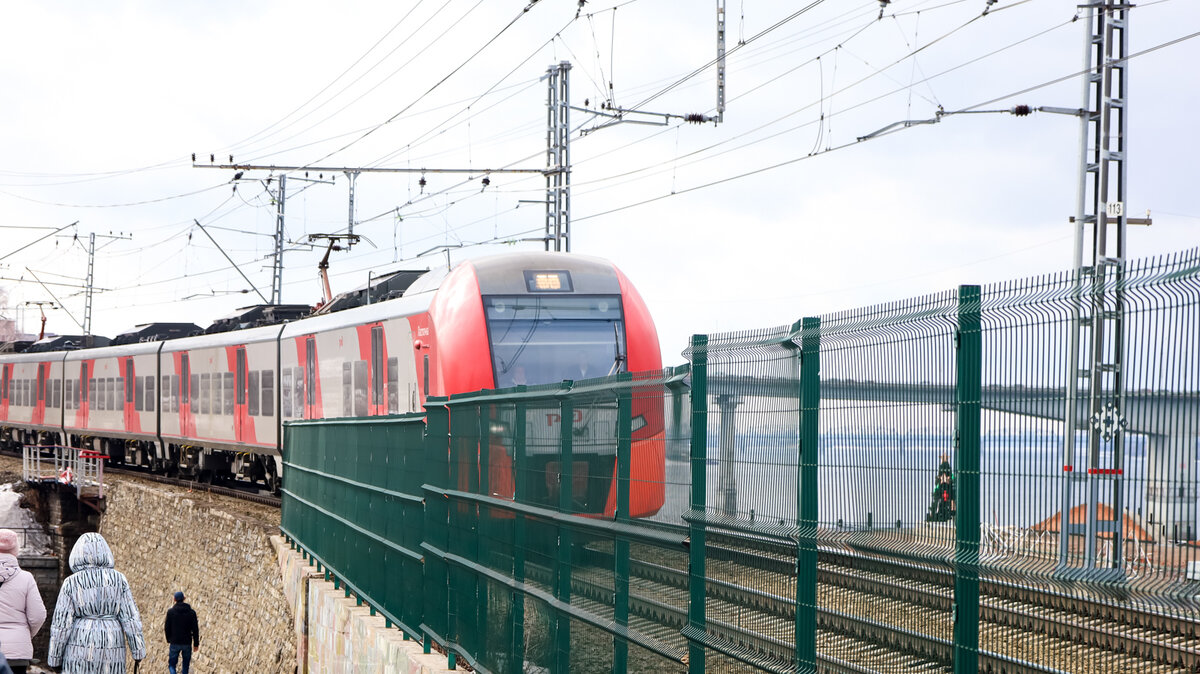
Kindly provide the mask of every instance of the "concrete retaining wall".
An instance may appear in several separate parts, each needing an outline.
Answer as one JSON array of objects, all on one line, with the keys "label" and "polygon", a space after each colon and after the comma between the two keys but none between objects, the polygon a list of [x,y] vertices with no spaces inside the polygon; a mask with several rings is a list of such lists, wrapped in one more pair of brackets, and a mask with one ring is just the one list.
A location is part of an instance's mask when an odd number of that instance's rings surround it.
[{"label": "concrete retaining wall", "polygon": [[193,660],[193,672],[295,672],[296,664],[293,622],[270,537],[278,531],[255,519],[225,512],[178,491],[119,481],[106,493],[107,507],[99,528],[115,552],[116,568],[127,576],[142,618],[148,653],[140,671],[166,671],[168,649],[162,626],[175,590],[183,590],[199,616],[201,647]]},{"label": "concrete retaining wall", "polygon": [[285,595],[295,617],[294,629],[299,674],[359,674],[431,674],[447,672],[445,655],[424,654],[420,643],[404,640],[400,630],[388,627],[381,616],[372,616],[368,607],[358,606],[355,599],[345,597],[345,593],[326,580],[280,537],[273,537],[283,581]]}]

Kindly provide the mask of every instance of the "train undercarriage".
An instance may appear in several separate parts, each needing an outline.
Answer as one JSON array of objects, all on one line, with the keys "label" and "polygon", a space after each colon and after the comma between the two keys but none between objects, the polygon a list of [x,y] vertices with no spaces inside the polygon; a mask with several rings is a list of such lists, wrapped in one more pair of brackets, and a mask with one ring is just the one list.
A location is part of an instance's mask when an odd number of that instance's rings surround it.
[{"label": "train undercarriage", "polygon": [[156,474],[208,483],[223,482],[256,485],[277,495],[281,485],[282,462],[279,458],[271,455],[153,441],[67,434],[66,442],[58,432],[33,430],[3,426],[0,430],[0,449],[19,453],[25,445],[64,445],[92,451],[107,457],[105,463],[109,466],[140,469]]}]

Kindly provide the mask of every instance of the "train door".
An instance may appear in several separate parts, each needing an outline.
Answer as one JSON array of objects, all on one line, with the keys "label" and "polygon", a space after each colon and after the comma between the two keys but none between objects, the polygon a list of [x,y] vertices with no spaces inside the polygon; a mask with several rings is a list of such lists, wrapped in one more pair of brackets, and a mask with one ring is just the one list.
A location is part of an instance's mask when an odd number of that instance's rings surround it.
[{"label": "train door", "polygon": [[12,368],[12,364],[5,364],[0,371],[0,420],[8,420],[8,411],[10,391],[10,381]]},{"label": "train door", "polygon": [[184,438],[195,434],[195,428],[192,416],[190,367],[189,356],[187,352],[182,352],[180,356],[179,369],[179,412],[180,434]]},{"label": "train door", "polygon": [[383,326],[372,326],[371,331],[371,352],[370,375],[370,407],[368,412],[371,416],[387,413],[385,394],[385,388],[387,372],[384,366],[385,358],[384,351]]},{"label": "train door", "polygon": [[235,438],[240,441],[244,436],[248,422],[247,413],[247,364],[245,347],[236,347],[235,370],[235,407],[234,411],[235,429]]},{"label": "train door", "polygon": [[320,418],[316,400],[317,384],[316,351],[315,339],[312,335],[305,339],[305,410],[304,419]]},{"label": "train door", "polygon": [[134,365],[132,356],[124,358],[124,385],[123,406],[122,404],[124,427],[127,431],[140,431],[140,426],[135,429],[135,424],[138,424],[138,419],[134,409],[134,396],[135,390]]},{"label": "train door", "polygon": [[46,372],[47,365],[43,363],[39,363],[37,368],[36,383],[36,396],[33,400],[33,408],[31,418],[31,423],[40,424],[44,421],[45,406]]}]

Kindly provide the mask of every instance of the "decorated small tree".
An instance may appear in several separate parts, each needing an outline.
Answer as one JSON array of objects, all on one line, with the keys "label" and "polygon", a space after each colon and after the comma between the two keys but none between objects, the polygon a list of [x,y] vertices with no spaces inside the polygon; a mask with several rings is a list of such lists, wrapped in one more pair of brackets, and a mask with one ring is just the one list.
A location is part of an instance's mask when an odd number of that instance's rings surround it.
[{"label": "decorated small tree", "polygon": [[955,491],[953,470],[948,460],[948,456],[943,453],[935,479],[930,508],[926,518],[927,522],[941,522],[954,520],[955,512]]}]

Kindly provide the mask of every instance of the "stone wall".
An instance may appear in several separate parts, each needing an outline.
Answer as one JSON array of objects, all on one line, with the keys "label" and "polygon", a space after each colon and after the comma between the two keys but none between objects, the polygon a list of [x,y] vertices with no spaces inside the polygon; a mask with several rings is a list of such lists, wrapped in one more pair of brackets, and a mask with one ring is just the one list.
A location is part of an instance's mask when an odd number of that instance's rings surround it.
[{"label": "stone wall", "polygon": [[421,643],[405,639],[399,629],[388,626],[383,617],[372,614],[370,608],[345,595],[344,590],[338,589],[279,537],[273,538],[287,598],[295,618],[298,670],[300,674],[448,674],[446,655],[425,654]]},{"label": "stone wall", "polygon": [[34,578],[48,613],[46,621],[40,630],[32,639],[35,658],[44,662],[48,648],[51,621],[60,585],[59,560],[56,556],[31,555],[21,555],[18,559],[22,569],[31,573]]},{"label": "stone wall", "polygon": [[147,644],[147,658],[140,667],[144,671],[166,671],[167,648],[162,624],[174,592],[181,589],[199,616],[201,647],[193,660],[193,672],[294,672],[297,664],[292,615],[283,591],[280,569],[270,536],[278,531],[262,521],[225,511],[219,503],[209,503],[205,495],[123,481],[112,486],[106,495],[106,511],[99,528],[114,551],[117,569],[126,574],[142,617]]}]

